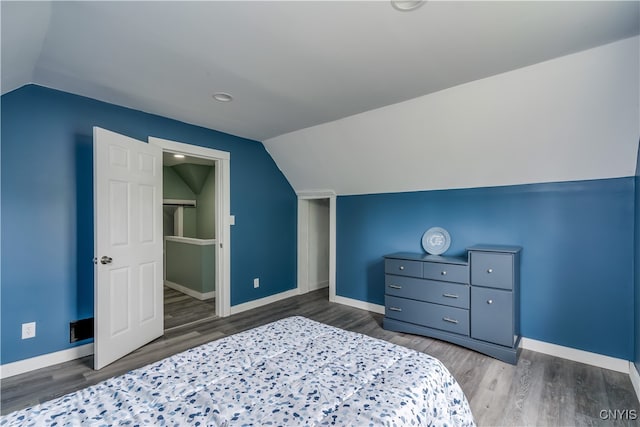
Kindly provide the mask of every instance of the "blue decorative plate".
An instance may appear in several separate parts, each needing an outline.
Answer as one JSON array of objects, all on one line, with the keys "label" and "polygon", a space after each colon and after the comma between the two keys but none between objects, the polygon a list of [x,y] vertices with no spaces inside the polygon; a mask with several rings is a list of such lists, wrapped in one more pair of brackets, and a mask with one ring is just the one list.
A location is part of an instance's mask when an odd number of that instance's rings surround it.
[{"label": "blue decorative plate", "polygon": [[422,239],[422,245],[426,252],[433,255],[438,255],[442,254],[447,251],[450,246],[451,240],[449,233],[445,229],[438,227],[432,227],[423,234]]}]

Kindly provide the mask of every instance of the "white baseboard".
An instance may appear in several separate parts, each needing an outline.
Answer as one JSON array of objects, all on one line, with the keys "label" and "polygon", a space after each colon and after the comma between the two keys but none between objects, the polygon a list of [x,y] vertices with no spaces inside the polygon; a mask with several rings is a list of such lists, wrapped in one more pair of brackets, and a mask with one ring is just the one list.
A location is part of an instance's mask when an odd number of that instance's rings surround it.
[{"label": "white baseboard", "polygon": [[199,300],[206,300],[211,299],[215,297],[215,291],[208,292],[204,293],[199,292],[184,286],[167,280],[165,280],[164,283],[167,287],[171,288]]},{"label": "white baseboard", "polygon": [[230,314],[232,315],[268,304],[284,299],[298,295],[299,295],[299,290],[296,286],[296,288],[266,297],[244,303],[236,305],[230,307]]},{"label": "white baseboard", "polygon": [[545,342],[523,337],[521,340],[521,348],[534,351],[586,364],[607,369],[629,374],[629,361],[599,354]]},{"label": "white baseboard", "polygon": [[629,364],[629,372],[630,378],[638,399],[640,402],[640,374],[637,369],[634,363],[630,361]]},{"label": "white baseboard", "polygon": [[385,306],[354,299],[336,295],[331,302],[334,302],[353,307],[377,313],[381,314],[385,313]]},{"label": "white baseboard", "polygon": [[[91,355],[94,353],[94,343],[87,344],[56,352],[14,362],[0,365],[0,379],[6,378],[39,369]],[[231,314],[235,314],[287,298],[298,295],[298,287],[291,290],[231,307]],[[172,287],[169,282],[167,286]]]},{"label": "white baseboard", "polygon": [[12,376],[43,368],[87,356],[92,355],[94,351],[94,347],[93,343],[83,345],[60,351],[39,356],[10,363],[4,364],[0,366],[0,378],[4,379]]},{"label": "white baseboard", "polygon": [[309,283],[309,291],[312,291],[328,287],[329,285],[329,281],[327,280],[325,281],[320,282],[313,284]]},{"label": "white baseboard", "polygon": [[[534,351],[566,359],[628,374],[632,377],[632,383],[634,380],[633,375],[636,375],[634,386],[638,395],[640,396],[640,377],[634,365],[627,360],[612,357],[545,342],[523,337],[520,346],[525,349]],[[333,299],[334,302],[382,314],[386,313],[384,306],[349,298],[336,295]]]}]

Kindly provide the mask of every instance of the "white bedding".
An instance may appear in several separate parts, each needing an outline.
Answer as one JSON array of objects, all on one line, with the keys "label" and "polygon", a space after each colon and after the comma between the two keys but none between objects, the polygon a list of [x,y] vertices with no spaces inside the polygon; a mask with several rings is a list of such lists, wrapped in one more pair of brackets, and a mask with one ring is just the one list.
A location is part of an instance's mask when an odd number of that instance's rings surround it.
[{"label": "white bedding", "polygon": [[422,353],[359,334],[342,330],[301,317],[291,317],[206,344],[57,399],[0,417],[0,426],[86,425],[199,426],[271,425],[277,426],[310,425],[379,426],[473,426],[474,422],[467,400],[454,378],[438,360]]}]

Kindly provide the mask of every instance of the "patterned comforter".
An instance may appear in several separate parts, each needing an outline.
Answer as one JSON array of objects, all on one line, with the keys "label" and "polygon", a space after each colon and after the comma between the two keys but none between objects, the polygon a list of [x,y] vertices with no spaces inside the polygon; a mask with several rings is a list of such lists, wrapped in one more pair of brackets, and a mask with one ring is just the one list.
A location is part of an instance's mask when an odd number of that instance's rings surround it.
[{"label": "patterned comforter", "polygon": [[0,425],[40,426],[45,425],[238,426],[255,425],[291,426],[295,425],[390,426],[473,426],[474,422],[467,400],[457,382],[440,362],[431,356],[363,335],[339,329],[301,317],[291,317],[200,346],[139,369],[42,404],[0,417]]}]

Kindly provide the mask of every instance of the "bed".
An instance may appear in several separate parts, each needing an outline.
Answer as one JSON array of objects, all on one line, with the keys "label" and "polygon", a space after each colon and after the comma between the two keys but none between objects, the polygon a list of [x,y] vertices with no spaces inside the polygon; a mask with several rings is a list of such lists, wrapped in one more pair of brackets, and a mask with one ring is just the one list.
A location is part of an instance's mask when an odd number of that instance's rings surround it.
[{"label": "bed", "polygon": [[301,425],[392,426],[473,426],[474,422],[467,400],[455,379],[437,359],[422,353],[363,335],[339,329],[298,316],[287,318],[206,344],[54,400],[0,417],[1,426],[84,425],[106,425],[229,426],[262,425],[285,426]]}]

